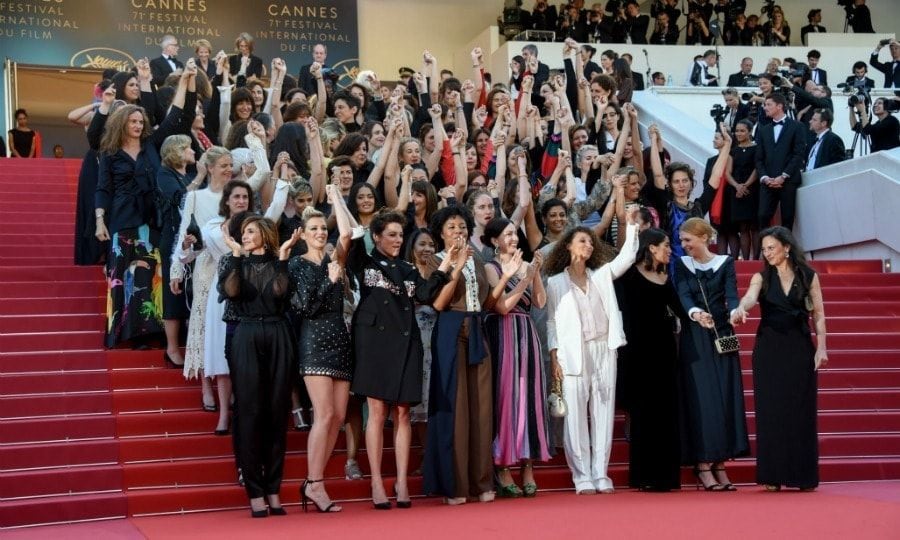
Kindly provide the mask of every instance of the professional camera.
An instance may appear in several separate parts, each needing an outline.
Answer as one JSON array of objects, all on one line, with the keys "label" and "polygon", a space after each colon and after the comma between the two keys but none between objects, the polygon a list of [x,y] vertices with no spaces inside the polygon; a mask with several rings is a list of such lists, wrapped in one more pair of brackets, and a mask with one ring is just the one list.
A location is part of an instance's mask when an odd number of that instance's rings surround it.
[{"label": "professional camera", "polygon": [[[775,0],[764,0],[764,4],[761,10],[761,14],[765,14],[769,20],[773,19],[773,14],[775,6]],[[845,0],[851,2],[851,6],[853,1],[854,0]]]},{"label": "professional camera", "polygon": [[871,98],[868,87],[866,85],[865,80],[856,80],[852,83],[840,83],[836,86],[841,89],[844,95],[848,95],[848,104],[850,107],[854,107],[862,101],[863,103],[867,104],[871,102]]},{"label": "professional camera", "polygon": [[714,104],[709,112],[710,116],[714,119],[716,125],[724,121],[727,114],[726,109],[720,104]]}]

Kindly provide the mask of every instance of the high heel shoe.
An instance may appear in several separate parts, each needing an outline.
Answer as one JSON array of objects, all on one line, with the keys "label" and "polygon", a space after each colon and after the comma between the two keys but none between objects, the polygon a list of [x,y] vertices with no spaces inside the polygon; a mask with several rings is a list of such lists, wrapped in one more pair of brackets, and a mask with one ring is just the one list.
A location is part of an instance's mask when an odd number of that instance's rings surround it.
[{"label": "high heel shoe", "polygon": [[336,510],[332,510],[336,506],[334,502],[330,502],[324,509],[317,501],[308,496],[307,492],[307,488],[309,485],[323,481],[322,479],[314,480],[306,479],[302,485],[300,490],[301,502],[304,513],[309,512],[307,507],[308,501],[311,501],[319,513],[335,513],[340,511],[340,509]]},{"label": "high heel shoe", "polygon": [[292,415],[294,423],[294,429],[297,431],[310,431],[310,426],[304,417],[302,408],[292,409]]},{"label": "high heel shoe", "polygon": [[[737,491],[737,488],[730,482],[725,483],[719,483],[722,487],[721,491]],[[718,476],[715,474],[718,472],[725,472],[725,468],[724,465],[719,467],[713,467],[711,470],[718,483]]]},{"label": "high heel shoe", "polygon": [[168,353],[164,350],[164,360],[168,368],[177,369],[183,369],[185,364],[177,364],[173,361]]},{"label": "high heel shoe", "polygon": [[386,500],[383,502],[375,502],[374,489],[373,490],[372,498],[373,506],[376,510],[387,510],[391,509],[392,505],[390,501]]},{"label": "high heel shoe", "polygon": [[[518,498],[522,496],[523,492],[515,482],[514,480],[508,484],[504,485],[498,479],[499,488],[497,491],[496,495],[501,498]],[[509,467],[498,468],[498,473],[509,473]]]},{"label": "high heel shoe", "polygon": [[286,510],[281,506],[272,506],[267,496],[267,502],[269,505],[268,510],[270,515],[277,516],[282,516],[287,515]]},{"label": "high heel shoe", "polygon": [[217,405],[214,400],[211,405],[206,403],[206,402],[202,397],[201,399],[201,403],[202,409],[206,412],[218,412],[218,407]]},{"label": "high heel shoe", "polygon": [[256,510],[252,510],[251,508],[251,514],[252,518],[263,518],[268,517],[269,513],[269,509]]},{"label": "high heel shoe", "polygon": [[707,472],[715,478],[710,468],[704,469],[700,469],[699,467],[695,466],[693,470],[693,473],[696,479],[696,489],[699,490],[702,484],[704,491],[723,491],[723,486],[717,482],[711,484],[707,484],[701,480],[700,476],[702,472]]},{"label": "high heel shoe", "polygon": [[400,500],[397,489],[395,483],[394,488],[394,495],[396,499],[396,504],[397,508],[405,509],[409,509],[412,505],[412,501],[408,499],[406,500]]},{"label": "high heel shoe", "polygon": [[527,469],[532,469],[532,463],[523,464],[520,471],[523,477],[522,493],[525,498],[532,498],[536,496],[538,488],[535,482],[524,482],[524,474]]}]

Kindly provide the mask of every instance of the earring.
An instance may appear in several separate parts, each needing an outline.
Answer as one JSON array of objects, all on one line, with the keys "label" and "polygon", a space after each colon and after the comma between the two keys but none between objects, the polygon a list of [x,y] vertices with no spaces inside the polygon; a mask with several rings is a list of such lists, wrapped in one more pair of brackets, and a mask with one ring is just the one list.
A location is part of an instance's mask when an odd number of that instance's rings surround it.
[{"label": "earring", "polygon": [[494,253],[495,257],[499,255],[499,246],[495,246],[494,251]]}]

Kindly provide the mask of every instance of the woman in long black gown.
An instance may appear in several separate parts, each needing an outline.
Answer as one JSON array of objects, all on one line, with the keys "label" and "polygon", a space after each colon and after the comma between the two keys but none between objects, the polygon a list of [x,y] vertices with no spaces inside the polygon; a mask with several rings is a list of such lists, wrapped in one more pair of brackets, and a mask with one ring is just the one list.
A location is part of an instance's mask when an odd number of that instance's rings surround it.
[{"label": "woman in long black gown", "polygon": [[724,461],[749,455],[749,440],[746,423],[740,365],[737,353],[719,354],[715,347],[716,334],[726,336],[734,334],[729,319],[731,310],[738,307],[738,298],[734,260],[726,255],[712,255],[708,246],[715,233],[712,227],[701,218],[690,218],[680,226],[680,242],[686,254],[677,261],[675,281],[680,300],[687,315],[682,321],[679,368],[681,384],[680,399],[683,413],[682,462],[694,466],[695,475],[707,491],[734,490],[725,471]]},{"label": "woman in long black gown", "polygon": [[617,281],[617,292],[628,344],[619,350],[620,365],[627,365],[632,376],[625,379],[627,393],[630,397],[630,447],[629,486],[646,491],[666,491],[680,488],[680,445],[678,423],[678,394],[677,353],[675,337],[675,315],[685,315],[667,272],[671,251],[668,236],[661,229],[648,229],[640,234],[640,245],[635,265]]},{"label": "woman in long black gown", "polygon": [[295,359],[293,339],[286,312],[290,304],[290,284],[287,261],[292,247],[300,237],[300,231],[295,232],[287,242],[278,247],[277,227],[270,219],[252,215],[243,222],[241,243],[227,234],[224,241],[232,251],[219,276],[219,291],[230,300],[238,321],[231,343],[231,375],[235,400],[234,447],[237,461],[243,475],[253,517],[285,514],[279,496],[283,473],[286,444],[286,419],[290,406],[291,375]]},{"label": "woman in long black gown", "polygon": [[[787,228],[777,226],[761,232],[764,269],[752,277],[750,287],[731,318],[735,324],[747,321],[747,312],[760,300],[761,316],[753,354],[753,370],[757,441],[757,482],[770,491],[779,491],[782,485],[812,491],[818,484],[818,455],[816,417],[817,370],[827,364],[826,331],[821,288],[817,274],[806,262],[802,251]],[[812,344],[809,322],[810,310],[815,324],[817,347]]]}]

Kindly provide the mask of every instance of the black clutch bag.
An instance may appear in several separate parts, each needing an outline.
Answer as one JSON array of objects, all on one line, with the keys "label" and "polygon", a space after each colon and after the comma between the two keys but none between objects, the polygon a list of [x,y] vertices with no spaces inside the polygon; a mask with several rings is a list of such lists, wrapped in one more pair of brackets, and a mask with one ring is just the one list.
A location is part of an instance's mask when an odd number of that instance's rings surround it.
[{"label": "black clutch bag", "polygon": [[203,249],[203,241],[201,231],[192,212],[189,224],[186,230],[186,233],[194,236],[196,240],[193,246],[194,251]]}]

